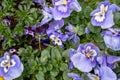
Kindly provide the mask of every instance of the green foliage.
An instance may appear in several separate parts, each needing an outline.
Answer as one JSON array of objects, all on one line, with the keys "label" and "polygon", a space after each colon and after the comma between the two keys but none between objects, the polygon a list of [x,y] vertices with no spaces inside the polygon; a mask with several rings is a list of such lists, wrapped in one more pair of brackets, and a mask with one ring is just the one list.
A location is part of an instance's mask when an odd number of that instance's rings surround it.
[{"label": "green foliage", "polygon": [[[33,2],[33,0],[18,0],[18,3],[15,2],[15,0],[1,0],[0,3],[1,3],[0,8],[0,40],[3,35],[4,35],[6,39],[2,42],[0,42],[0,56],[2,56],[4,51],[10,47],[17,46],[18,50],[18,55],[20,56],[21,60],[24,65],[24,70],[23,74],[18,78],[14,80],[70,80],[67,75],[68,71],[69,72],[68,68],[69,60],[69,48],[76,48],[76,46],[74,43],[70,42],[63,43],[65,44],[65,48],[62,49],[57,46],[53,46],[49,45],[47,48],[43,48],[42,45],[41,46],[39,42],[39,49],[37,44],[37,46],[34,46],[30,45],[30,41],[25,37],[23,37],[24,27],[26,26],[30,26],[35,24],[39,24],[39,23],[43,17],[42,13],[40,12],[41,8],[37,8]],[[74,25],[75,31],[80,38],[80,43],[83,43],[92,42],[100,48],[102,52],[108,51],[108,54],[116,55],[120,55],[120,51],[112,51],[111,49],[107,49],[103,41],[103,38],[101,34],[102,31],[100,27],[96,26],[94,26],[89,22],[91,21],[90,12],[95,9],[97,5],[101,0],[87,0],[85,3],[83,0],[79,0],[81,7],[82,5],[82,10],[81,12],[77,12],[73,11],[69,18],[64,19],[66,25],[68,22]],[[3,18],[7,16],[12,16],[12,17],[14,20],[14,22],[12,26],[9,26],[3,22]],[[118,12],[119,13],[114,13],[114,15],[115,27],[119,27],[120,29],[120,13]],[[111,0],[112,3],[115,3],[119,5],[120,7],[120,0]],[[90,34],[85,34],[85,29],[87,26],[90,31]],[[116,70],[116,73],[119,73],[120,71],[120,65],[119,63]],[[14,35],[19,35],[18,39],[14,37]],[[31,40],[31,44],[35,45],[33,44]],[[120,74],[117,74],[119,76],[120,78]],[[76,71],[77,73],[77,70],[73,70]],[[78,72],[78,73],[82,74],[79,72]]]}]

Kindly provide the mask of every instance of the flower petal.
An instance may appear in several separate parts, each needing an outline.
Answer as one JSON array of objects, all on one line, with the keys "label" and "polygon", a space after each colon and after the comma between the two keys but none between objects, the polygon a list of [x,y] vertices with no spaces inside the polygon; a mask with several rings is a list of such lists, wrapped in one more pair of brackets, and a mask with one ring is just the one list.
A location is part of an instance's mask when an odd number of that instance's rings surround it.
[{"label": "flower petal", "polygon": [[102,29],[104,29],[112,27],[114,24],[114,20],[113,22],[114,19],[113,18],[114,16],[111,10],[107,12],[105,21],[101,26]]},{"label": "flower petal", "polygon": [[110,9],[114,12],[120,11],[120,7],[115,4],[112,4],[110,7]]},{"label": "flower petal", "polygon": [[91,61],[90,63],[89,59],[86,58],[84,54],[78,53],[74,54],[71,58],[71,60],[74,66],[75,67],[81,71],[84,72],[90,72],[91,71],[93,67]]},{"label": "flower petal", "polygon": [[117,80],[117,77],[116,74],[112,71],[113,70],[108,67],[106,66],[101,66],[100,71],[101,76],[101,80]]},{"label": "flower petal", "polygon": [[107,62],[110,64],[112,64],[118,61],[120,61],[120,57],[116,56],[107,55]]},{"label": "flower petal", "polygon": [[75,1],[70,3],[70,7],[71,9],[76,11],[77,12],[81,11],[82,8],[81,7],[78,1],[77,0],[73,0]]},{"label": "flower petal", "polygon": [[113,49],[111,50],[116,50],[114,51],[119,50],[120,50],[120,37],[118,36],[111,36],[105,35],[104,37],[104,41],[107,47]]},{"label": "flower petal", "polygon": [[74,73],[68,73],[68,76],[74,79],[75,80],[82,80],[84,79],[80,78],[80,76]]}]

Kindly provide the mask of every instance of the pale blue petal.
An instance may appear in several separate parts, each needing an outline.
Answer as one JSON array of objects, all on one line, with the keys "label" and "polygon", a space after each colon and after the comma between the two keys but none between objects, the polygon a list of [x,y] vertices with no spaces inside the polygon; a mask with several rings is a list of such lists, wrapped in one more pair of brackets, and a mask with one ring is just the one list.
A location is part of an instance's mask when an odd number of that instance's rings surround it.
[{"label": "pale blue petal", "polygon": [[120,80],[120,78],[116,79],[119,80]]},{"label": "pale blue petal", "polygon": [[40,25],[41,25],[48,23],[51,19],[52,21],[53,16],[48,12],[43,10],[43,12],[44,18],[41,20]]},{"label": "pale blue petal", "polygon": [[107,12],[105,21],[101,26],[102,29],[104,29],[112,27],[114,24],[114,20],[113,22],[114,18],[113,19],[114,16],[111,10]]},{"label": "pale blue petal", "polygon": [[118,62],[116,61],[120,61],[120,57],[119,56],[115,56],[107,55],[107,63],[112,64]]},{"label": "pale blue petal", "polygon": [[112,69],[106,66],[101,66],[100,71],[101,76],[100,74],[101,78],[101,80],[117,80],[117,76],[116,75],[112,70]]},{"label": "pale blue petal", "polygon": [[67,75],[75,80],[84,80],[81,78],[80,77],[78,74],[72,73],[68,73],[69,74]]},{"label": "pale blue petal", "polygon": [[77,0],[74,0],[74,2],[70,3],[70,7],[71,9],[76,11],[77,12],[81,11],[82,8],[81,7]]},{"label": "pale blue petal", "polygon": [[[61,20],[63,18],[69,17],[71,12],[70,11],[67,5],[65,6],[61,6],[56,7],[56,6],[50,10],[52,10],[53,19],[54,18],[56,20]],[[63,8],[67,10],[66,12],[62,12],[58,10],[58,7],[62,10]]]},{"label": "pale blue petal", "polygon": [[73,25],[69,23],[68,26],[67,25],[65,29],[71,32],[74,32],[74,28]]},{"label": "pale blue petal", "polygon": [[81,53],[78,53],[74,54],[71,58],[71,60],[74,66],[75,67],[81,71],[84,72],[90,72],[91,71],[93,67],[92,68],[92,63],[88,60],[90,59],[87,59],[85,55]]},{"label": "pale blue petal", "polygon": [[100,55],[102,56],[97,57],[97,61],[100,65],[105,66],[107,65],[107,61],[106,60],[107,56],[104,54]]},{"label": "pale blue petal", "polygon": [[114,12],[120,11],[120,7],[115,4],[113,4],[110,6],[110,10],[112,10]]},{"label": "pale blue petal", "polygon": [[6,75],[5,77],[13,79],[17,78],[21,76],[24,68],[22,63],[21,63],[18,68],[15,68],[10,70],[10,74]]},{"label": "pale blue petal", "polygon": [[118,36],[111,36],[105,35],[104,37],[104,41],[107,47],[112,49],[113,50],[120,50],[120,37]]}]

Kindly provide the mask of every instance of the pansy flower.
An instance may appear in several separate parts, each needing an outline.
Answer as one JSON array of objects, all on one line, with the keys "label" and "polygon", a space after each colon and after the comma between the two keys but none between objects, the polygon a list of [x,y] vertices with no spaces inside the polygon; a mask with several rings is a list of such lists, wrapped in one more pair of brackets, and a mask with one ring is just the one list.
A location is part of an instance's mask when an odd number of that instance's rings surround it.
[{"label": "pansy flower", "polygon": [[107,47],[112,49],[113,50],[120,50],[120,29],[116,28],[110,28],[110,29],[102,32],[102,33],[104,40],[105,43]]},{"label": "pansy flower", "polygon": [[53,18],[56,20],[62,20],[60,19],[65,18],[69,16],[70,16],[71,13],[73,9],[77,11],[80,11],[81,9],[81,8],[78,2],[76,1],[78,0],[53,0],[53,5],[55,6],[51,9],[52,11]]},{"label": "pansy flower", "polygon": [[117,61],[120,61],[120,57],[119,56],[115,56],[103,54],[101,56],[97,57],[97,61],[100,65],[104,66],[108,66],[109,67],[112,69],[113,69],[117,66],[115,65]]},{"label": "pansy flower", "polygon": [[7,24],[8,26],[13,27],[14,22],[14,18],[11,16],[7,16],[3,18],[3,22]]},{"label": "pansy flower", "polygon": [[74,67],[78,69],[83,72],[90,72],[96,65],[96,58],[99,52],[99,48],[93,44],[92,43],[88,43],[84,45],[80,44],[75,54],[71,57],[70,58],[71,62],[72,61]]},{"label": "pansy flower", "polygon": [[68,26],[67,25],[65,29],[69,31],[70,32],[65,33],[68,34],[69,38],[68,37],[68,41],[72,40],[75,44],[79,44],[78,43],[80,40],[79,36],[77,36],[77,32],[76,34],[75,29],[72,24],[69,23]]},{"label": "pansy flower", "polygon": [[68,36],[61,33],[58,33],[54,32],[48,35],[50,39],[51,39],[53,44],[57,45],[62,48],[63,47],[63,43],[62,42],[66,41],[68,37]]},{"label": "pansy flower", "polygon": [[21,76],[22,73],[24,68],[23,69],[23,65],[20,60],[18,56],[16,55],[14,55],[10,56],[8,52],[5,52],[3,57],[1,58],[0,59],[0,76],[4,78],[6,79],[4,80],[11,80],[16,78],[20,76]]},{"label": "pansy flower", "polygon": [[87,75],[90,80],[117,80],[117,76],[116,75],[112,70],[112,69],[106,66],[100,66],[102,67],[98,67],[94,69],[94,73],[88,73]]},{"label": "pansy flower", "polygon": [[38,34],[45,34],[47,29],[48,29],[49,25],[47,24],[45,24],[41,26],[39,25],[28,26],[24,28],[24,35],[29,35],[33,37],[35,37],[37,33]]},{"label": "pansy flower", "polygon": [[46,5],[43,5],[42,13],[44,16],[40,23],[40,26],[47,23],[52,20],[53,16],[51,10],[51,8]]},{"label": "pansy flower", "polygon": [[7,52],[9,52],[11,54],[17,54],[17,50],[15,46],[13,46],[9,48],[8,47]]},{"label": "pansy flower", "polygon": [[28,26],[24,28],[24,35],[29,35],[33,37],[35,36],[34,30],[32,30],[32,27],[28,27]]},{"label": "pansy flower", "polygon": [[105,1],[100,3],[99,4],[96,10],[92,11],[90,15],[92,16],[91,23],[95,26],[101,26],[102,29],[104,29],[112,27],[114,24],[113,17],[113,13],[111,9],[110,8],[111,5],[110,5],[109,1]]},{"label": "pansy flower", "polygon": [[64,21],[62,20],[55,20],[49,24],[49,27],[46,31],[48,35],[49,34],[53,32],[61,32],[61,30],[60,30],[64,25]]},{"label": "pansy flower", "polygon": [[63,26],[64,25],[64,21],[62,20],[56,20],[52,22],[49,24],[49,27],[46,31],[47,34],[52,41],[52,43],[61,47],[63,47],[63,46],[62,42],[66,41],[68,37],[68,35],[67,34],[63,34],[61,30],[60,30]]}]

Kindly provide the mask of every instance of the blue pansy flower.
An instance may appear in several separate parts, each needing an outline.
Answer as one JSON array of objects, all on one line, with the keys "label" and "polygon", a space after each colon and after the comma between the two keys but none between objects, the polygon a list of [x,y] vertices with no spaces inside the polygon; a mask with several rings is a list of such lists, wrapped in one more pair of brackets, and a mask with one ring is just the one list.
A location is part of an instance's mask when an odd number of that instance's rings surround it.
[{"label": "blue pansy flower", "polygon": [[92,43],[88,43],[84,45],[80,44],[76,52],[75,54],[74,52],[74,56],[73,54],[71,58],[70,56],[70,59],[73,64],[73,66],[83,72],[90,72],[96,65],[96,58],[99,52],[99,48],[93,44]]},{"label": "blue pansy flower", "polygon": [[90,80],[117,80],[117,76],[116,75],[112,70],[112,69],[106,66],[101,66],[99,67],[98,67],[94,69],[94,73],[88,73],[87,75]]},{"label": "blue pansy flower", "polygon": [[63,34],[61,30],[61,29],[64,25],[64,21],[62,20],[56,20],[52,22],[49,24],[49,27],[46,31],[47,34],[52,41],[52,43],[61,47],[62,48],[63,47],[63,43],[62,42],[66,41],[68,39],[68,35],[67,34]]},{"label": "blue pansy flower", "polygon": [[103,54],[101,56],[97,57],[97,61],[100,65],[105,66],[107,66],[112,69],[116,68],[116,62],[119,61],[120,61],[120,57],[119,56],[115,56]]},{"label": "blue pansy flower", "polygon": [[76,34],[75,29],[72,24],[69,23],[68,26],[67,25],[65,29],[69,31],[70,32],[65,33],[68,34],[69,38],[68,37],[68,41],[72,40],[75,44],[79,44],[78,43],[80,40],[79,36],[77,36],[77,32]]},{"label": "blue pansy flower", "polygon": [[102,29],[104,29],[112,27],[114,24],[114,17],[113,12],[120,11],[120,8],[115,4],[110,5],[110,4],[109,0],[105,0],[104,2],[99,3],[99,4],[96,10],[92,11],[90,15],[92,16],[91,23],[95,26],[101,26]]},{"label": "blue pansy flower", "polygon": [[64,21],[62,20],[55,20],[49,24],[49,27],[46,31],[48,35],[49,34],[53,32],[61,32],[61,30],[60,30],[64,25]]},{"label": "blue pansy flower", "polygon": [[53,18],[56,20],[62,20],[60,19],[65,18],[69,16],[70,16],[70,15],[72,11],[73,10],[80,11],[81,9],[81,8],[78,2],[76,1],[78,0],[53,0],[53,5],[55,6],[51,9],[52,11]]},{"label": "blue pansy flower", "polygon": [[50,39],[51,39],[53,44],[57,45],[62,48],[64,46],[63,43],[63,42],[67,40],[68,36],[62,33],[53,32],[49,34],[48,35]]},{"label": "blue pansy flower", "polygon": [[116,28],[110,28],[110,29],[102,32],[102,33],[104,40],[105,43],[107,47],[112,49],[113,50],[120,50],[120,29]]},{"label": "blue pansy flower", "polygon": [[40,26],[47,23],[52,20],[53,16],[51,10],[51,8],[46,5],[43,5],[42,13],[44,16],[40,23]]},{"label": "blue pansy flower", "polygon": [[23,65],[20,60],[18,56],[16,55],[14,55],[10,56],[8,52],[5,52],[3,57],[1,58],[0,59],[0,76],[4,78],[6,80],[12,80],[19,77],[19,75],[20,77],[22,73],[24,68]]}]

